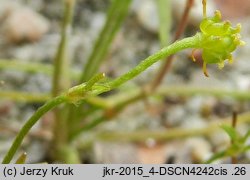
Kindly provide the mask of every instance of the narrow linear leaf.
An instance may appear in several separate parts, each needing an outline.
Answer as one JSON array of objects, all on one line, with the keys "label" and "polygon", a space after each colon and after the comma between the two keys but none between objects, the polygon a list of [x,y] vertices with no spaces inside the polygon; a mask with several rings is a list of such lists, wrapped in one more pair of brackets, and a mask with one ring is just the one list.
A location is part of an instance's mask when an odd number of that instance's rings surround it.
[{"label": "narrow linear leaf", "polygon": [[221,151],[223,152],[219,152],[213,155],[210,159],[205,162],[205,164],[209,164],[213,162],[226,156],[226,151]]},{"label": "narrow linear leaf", "polygon": [[98,37],[99,37],[96,41],[93,49],[87,61],[87,63],[81,76],[80,81],[81,83],[87,81],[95,74],[96,74],[108,51],[112,42],[122,23],[127,15],[131,1],[132,0],[113,0],[108,12],[107,17],[107,19],[101,32]]},{"label": "narrow linear leaf", "polygon": [[[7,70],[12,70],[24,72],[29,73],[39,73],[44,74],[50,76],[53,74],[53,66],[49,64],[39,63],[30,62],[26,62],[24,63],[17,59],[18,60],[8,59],[0,59],[0,69]],[[69,76],[71,79],[75,80],[79,78],[80,74],[80,72],[79,71],[71,70]]]},{"label": "narrow linear leaf", "polygon": [[244,153],[250,151],[250,145],[247,145],[249,146],[244,147],[242,151]]},{"label": "narrow linear leaf", "polygon": [[169,44],[170,40],[169,36],[171,27],[171,7],[170,0],[157,0],[156,2],[158,10],[159,22],[159,37],[161,42],[161,46],[163,47]]},{"label": "narrow linear leaf", "polygon": [[244,135],[243,139],[243,143],[245,143],[250,136],[250,130],[248,130],[248,132]]},{"label": "narrow linear leaf", "polygon": [[237,132],[233,127],[226,125],[222,125],[221,127],[229,136],[231,140],[236,141],[237,141],[237,140],[239,136]]},{"label": "narrow linear leaf", "polygon": [[62,25],[61,38],[57,51],[54,61],[53,85],[52,90],[52,94],[53,96],[57,96],[59,94],[64,90],[70,87],[70,80],[68,75],[69,73],[69,67],[70,63],[68,57],[68,43],[71,33],[71,28],[75,4],[75,0],[64,0],[64,5],[65,9],[64,12],[64,16]]}]

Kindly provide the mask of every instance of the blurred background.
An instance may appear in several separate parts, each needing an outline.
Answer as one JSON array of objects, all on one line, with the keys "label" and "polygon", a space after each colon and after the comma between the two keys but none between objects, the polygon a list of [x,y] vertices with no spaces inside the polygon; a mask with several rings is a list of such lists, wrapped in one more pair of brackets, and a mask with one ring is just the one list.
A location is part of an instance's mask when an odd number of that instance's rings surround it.
[{"label": "blurred background", "polygon": [[[249,61],[250,31],[250,0],[207,0],[207,14],[211,17],[217,8],[221,11],[223,19],[232,21],[233,26],[240,22],[242,26],[242,39],[246,42],[245,46],[239,48],[233,55],[235,60],[233,64],[228,64],[220,71],[216,65],[208,65],[209,79],[203,75],[201,54],[200,50],[195,52],[196,62],[191,61],[191,50],[185,50],[174,56],[172,63],[159,86],[159,91],[153,96],[139,100],[129,104],[113,116],[112,111],[100,109],[90,116],[90,122],[92,117],[98,117],[100,113],[108,114],[105,122],[100,124],[89,131],[81,133],[71,144],[76,148],[79,154],[81,163],[200,163],[211,157],[214,153],[227,149],[231,142],[229,136],[220,128],[214,125],[231,121],[233,112],[237,112],[238,120],[236,130],[244,135],[249,129],[250,115],[250,65]],[[0,160],[5,155],[15,136],[26,120],[47,100],[52,87],[52,66],[61,36],[62,22],[64,14],[64,4],[62,0],[0,0]],[[104,72],[109,78],[115,78],[135,67],[142,60],[161,49],[163,45],[159,37],[159,31],[161,24],[159,16],[159,8],[155,0],[132,0],[128,13],[114,37],[99,69],[100,72]],[[71,62],[70,69],[72,81],[71,85],[75,85],[83,68],[84,68],[105,23],[107,12],[112,2],[111,0],[77,0],[74,10],[72,29],[68,43],[68,58]],[[25,139],[17,156],[23,152],[27,152],[27,163],[52,162],[58,162],[48,157],[50,143],[53,138],[52,128],[54,116],[52,111],[44,116]],[[165,11],[171,15],[166,19],[170,32],[166,32],[168,44],[174,40],[180,24],[187,24],[181,31],[180,38],[194,35],[199,29],[199,24],[202,19],[202,5],[201,0],[193,0],[187,16],[187,20],[183,23],[183,13],[188,1],[184,0],[172,0]],[[163,63],[158,62],[143,73],[116,91],[101,96],[114,104],[127,98],[141,87],[153,81]],[[238,156],[238,163],[250,163],[250,151]],[[220,158],[216,163],[231,163],[230,158]]]}]

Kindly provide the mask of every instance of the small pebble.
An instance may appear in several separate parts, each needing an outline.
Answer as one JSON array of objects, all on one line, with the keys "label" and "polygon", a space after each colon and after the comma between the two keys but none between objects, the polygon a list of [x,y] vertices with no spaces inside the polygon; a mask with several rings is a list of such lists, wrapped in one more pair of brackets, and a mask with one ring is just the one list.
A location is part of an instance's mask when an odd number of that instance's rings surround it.
[{"label": "small pebble", "polygon": [[170,127],[176,126],[180,124],[184,121],[185,121],[186,113],[186,112],[183,106],[181,105],[176,105],[176,106],[169,108],[167,112],[166,113],[167,117],[166,118],[166,125],[168,126],[172,126]]},{"label": "small pebble", "polygon": [[130,143],[121,143],[99,142],[95,142],[94,145],[93,150],[94,148],[94,159],[95,163],[120,163],[118,164],[127,163],[137,163],[138,161],[136,155],[136,146]]},{"label": "small pebble", "polygon": [[5,21],[4,22],[3,26],[4,30],[4,34],[6,35],[7,41],[8,41],[15,44],[15,43],[28,42],[34,42],[40,39],[49,29],[49,22],[41,15],[30,9],[26,8],[19,8],[9,15]]},{"label": "small pebble", "polygon": [[5,81],[1,80],[0,83],[0,84],[2,87],[5,83]]},{"label": "small pebble", "polygon": [[211,146],[208,141],[207,141],[203,138],[189,138],[186,143],[188,148],[192,149],[191,150],[191,154],[193,162],[194,163],[201,163],[208,159],[212,156]]},{"label": "small pebble", "polygon": [[215,148],[216,146],[216,151],[215,149],[216,153],[218,151],[225,150],[230,144],[230,139],[228,135],[222,130],[220,130],[215,132],[214,132],[210,134],[209,133],[209,138],[211,143]]},{"label": "small pebble", "polygon": [[144,0],[142,4],[142,1],[140,0],[135,0],[134,4],[133,5],[135,11],[137,16],[137,18],[142,26],[147,30],[151,32],[156,33],[159,31],[159,23],[158,10],[156,4],[156,2],[152,0]]},{"label": "small pebble", "polygon": [[186,116],[182,124],[181,125],[182,128],[189,129],[196,129],[205,128],[207,126],[207,122],[203,121],[205,120],[198,115],[200,114],[198,114],[194,115]]},{"label": "small pebble", "polygon": [[11,1],[7,0],[0,0],[1,5],[0,8],[0,22],[4,21],[6,17],[12,13],[16,10],[22,6],[14,0]]}]

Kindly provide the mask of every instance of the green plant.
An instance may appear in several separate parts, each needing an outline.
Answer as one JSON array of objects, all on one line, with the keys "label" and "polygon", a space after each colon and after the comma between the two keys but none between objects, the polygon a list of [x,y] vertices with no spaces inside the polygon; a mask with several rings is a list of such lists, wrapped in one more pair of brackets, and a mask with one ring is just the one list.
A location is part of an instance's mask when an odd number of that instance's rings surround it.
[{"label": "green plant", "polygon": [[[175,42],[163,48],[154,54],[148,57],[135,67],[126,73],[113,80],[105,79],[105,75],[97,73],[102,62],[107,52],[112,40],[122,21],[126,16],[131,1],[113,0],[109,11],[107,20],[100,37],[97,41],[79,81],[80,85],[75,86],[69,89],[70,83],[69,74],[67,58],[67,40],[69,36],[67,29],[69,29],[71,25],[73,11],[75,0],[65,0],[65,14],[61,37],[62,37],[55,60],[55,68],[53,79],[53,85],[52,96],[54,97],[49,100],[35,112],[33,116],[27,121],[18,134],[8,152],[4,158],[2,163],[10,163],[14,155],[21,144],[24,138],[32,127],[45,113],[62,104],[73,104],[73,106],[66,105],[55,110],[56,120],[54,143],[55,141],[57,150],[69,147],[71,142],[80,133],[86,130],[90,130],[105,119],[112,118],[118,111],[131,102],[144,96],[150,95],[151,91],[143,88],[141,95],[121,102],[113,106],[109,103],[96,96],[100,94],[117,88],[133,78],[137,76],[155,63],[162,59],[185,49],[191,48],[203,50],[203,60],[204,58],[203,69],[204,73],[207,77],[206,64],[209,63],[211,64],[216,63],[223,64],[225,59],[231,59],[231,52],[235,50],[238,46],[244,44],[240,39],[239,33],[240,29],[238,25],[235,29],[227,22],[221,21],[220,15],[218,10],[213,18],[206,18],[206,11],[205,1],[203,0],[204,6],[204,19],[201,23],[201,31],[192,37],[185,38]],[[81,112],[80,105],[89,102],[90,107],[86,114],[90,113],[101,107],[105,107],[108,112],[115,110],[110,116],[104,111],[103,116],[94,120],[89,124],[83,127],[78,128],[79,120],[79,112]],[[57,153],[61,156],[58,158],[65,158],[62,162],[77,162],[77,157],[72,159],[66,159],[63,154]],[[72,149],[67,152],[66,157],[71,156],[70,153],[77,153]],[[215,42],[218,46],[213,46]],[[168,37],[162,37],[163,40]],[[163,41],[164,45],[167,41]],[[45,72],[48,73],[48,68]],[[64,134],[61,134],[62,130]]]},{"label": "green plant", "polygon": [[231,144],[226,150],[219,152],[215,153],[210,159],[205,162],[206,163],[211,163],[215,161],[216,160],[228,157],[234,157],[238,155],[242,154],[250,150],[250,145],[247,145],[246,142],[248,139],[250,135],[250,130],[244,135],[242,135],[234,129],[235,128],[227,125],[222,125],[221,128],[227,133],[230,138],[232,143]]},{"label": "green plant", "polygon": [[[240,34],[239,34],[241,27],[239,23],[236,28],[232,27],[229,21],[221,21],[221,13],[218,11],[216,11],[214,17],[207,17],[206,12],[206,1],[203,0],[204,7],[203,12],[203,18],[204,18],[200,24],[200,29],[202,33],[201,39],[199,47],[203,50],[202,54],[203,62],[203,71],[206,76],[208,76],[208,74],[206,68],[206,64],[218,64],[219,68],[223,68],[224,66],[224,62],[227,58],[232,64],[233,58],[232,60],[232,55],[231,53],[240,45],[244,45],[244,42],[240,40]],[[195,59],[193,56],[193,60],[195,61]]]}]

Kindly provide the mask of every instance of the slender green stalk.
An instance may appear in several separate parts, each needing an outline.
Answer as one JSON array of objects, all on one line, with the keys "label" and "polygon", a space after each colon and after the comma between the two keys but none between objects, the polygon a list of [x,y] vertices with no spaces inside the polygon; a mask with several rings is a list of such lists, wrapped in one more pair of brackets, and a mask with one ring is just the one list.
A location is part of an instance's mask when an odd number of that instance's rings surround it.
[{"label": "slender green stalk", "polygon": [[[170,86],[166,87],[162,86],[155,92],[151,94],[147,94],[147,96],[166,96],[173,95],[187,97],[198,95],[203,96],[213,96],[221,99],[226,97],[230,97],[234,99],[242,101],[246,101],[250,100],[250,94],[248,91],[234,90],[225,89],[217,88],[204,88],[200,87],[178,86]],[[130,104],[142,99],[142,93],[140,88],[134,88],[133,90],[129,90],[125,92],[121,92],[117,94],[110,96],[106,98],[98,97],[88,97],[85,101],[90,104],[99,107],[103,109],[108,109],[123,105],[124,104]],[[51,98],[50,94],[36,93],[30,93],[14,91],[0,91],[0,95],[1,99],[7,99],[12,100],[18,102],[38,102],[40,103],[45,102]]]},{"label": "slender green stalk", "polygon": [[[95,84],[96,83],[103,77],[103,73],[102,76],[100,75],[95,76],[86,83],[76,86],[70,89],[65,93],[50,100],[38,109],[23,126],[16,137],[12,145],[3,160],[2,163],[7,164],[8,162],[9,164],[17,150],[21,144],[24,138],[33,126],[45,113],[59,105],[63,103],[71,103],[76,104],[76,101],[84,99],[90,95],[92,95],[90,91]],[[70,151],[63,151],[63,149],[62,148],[63,153],[69,152],[73,152],[72,149],[68,148],[71,149]],[[71,157],[73,156],[71,153]],[[66,157],[64,158],[68,158],[70,157]],[[75,98],[78,97],[78,99]]]},{"label": "slender green stalk", "polygon": [[106,121],[106,118],[104,117],[100,117],[96,119],[95,119],[88,124],[86,124],[86,125],[75,130],[70,133],[69,138],[71,140],[72,140],[80,134],[84,132],[88,131],[92,129],[98,125]]},{"label": "slender green stalk", "polygon": [[52,73],[52,69],[51,65],[47,65],[39,63],[23,63],[18,60],[8,59],[0,59],[0,69],[11,69],[19,71],[24,71],[34,73],[41,73],[49,75],[53,74]]},{"label": "slender green stalk", "polygon": [[[155,96],[167,96],[171,95],[188,97],[193,96],[199,95],[204,96],[213,96],[221,99],[227,97],[242,101],[246,101],[250,100],[250,93],[247,91],[231,90],[227,89],[213,88],[193,87],[185,86],[170,86],[166,87],[162,86],[155,92],[151,94],[146,94],[148,97],[148,95]],[[142,92],[140,88],[133,88],[135,89],[131,90],[114,95],[111,96],[105,99],[106,103],[110,105],[106,108],[113,108],[119,106],[123,106],[123,104],[127,104],[132,103],[141,99],[142,97]]]},{"label": "slender green stalk", "polygon": [[[80,83],[87,81],[93,76],[97,73],[108,52],[112,42],[121,25],[126,17],[129,9],[129,6],[131,2],[131,0],[113,0],[107,14],[106,18],[107,18],[105,23],[95,43],[91,53],[87,60],[87,63],[83,69],[80,79]],[[69,127],[77,125],[75,121],[78,121],[71,117],[76,117],[75,113],[76,114],[80,111],[79,109],[74,107],[70,107],[69,117],[68,118],[70,122]]]},{"label": "slender green stalk", "polygon": [[168,88],[164,87],[166,88],[160,88],[158,92],[159,95],[170,94],[175,94],[180,96],[184,96],[203,95],[211,95],[220,98],[227,97],[231,97],[237,99],[237,100],[246,101],[250,99],[250,95],[249,92],[245,91],[229,90],[224,89],[224,90],[213,88],[204,88],[190,87],[186,87],[183,91],[181,88],[183,87],[172,87]]},{"label": "slender green stalk", "polygon": [[171,15],[171,4],[170,0],[157,0],[156,3],[157,3],[158,11],[159,20],[160,24],[159,31],[159,35],[161,43],[162,48],[163,47],[168,45],[170,41],[169,34],[170,36],[171,24],[172,20]]},{"label": "slender green stalk", "polygon": [[21,145],[22,141],[29,131],[33,126],[45,113],[62,103],[66,100],[64,95],[60,96],[59,96],[49,101],[37,110],[25,124],[21,129],[17,136],[16,137],[12,145],[4,158],[2,162],[4,164],[9,164],[13,157],[20,145]]},{"label": "slender green stalk", "polygon": [[101,93],[109,91],[121,85],[141,73],[153,64],[164,57],[164,56],[168,56],[181,50],[188,48],[193,48],[199,46],[200,41],[199,34],[195,35],[195,36],[178,41],[147,58],[138,65],[133,69],[127,73],[108,83],[102,84],[96,84],[105,75],[103,74],[95,76],[86,83],[77,86],[70,89],[64,94],[53,99],[49,101],[36,112],[26,123],[20,131],[15,140],[9,151],[3,161],[3,163],[9,163],[20,145],[23,139],[30,129],[39,119],[43,115],[48,111],[58,105],[64,102],[76,104],[77,105],[79,101],[86,99],[88,97],[95,96]]},{"label": "slender green stalk", "polygon": [[[19,60],[7,59],[0,59],[0,69],[10,69],[18,71],[28,72],[33,73],[41,73],[50,76],[53,74],[53,67],[50,65],[42,63],[36,63],[32,62],[26,63],[20,62]],[[77,80],[75,79],[79,78],[80,74],[79,72],[71,71],[70,72],[69,76],[74,80]]]},{"label": "slender green stalk", "polygon": [[97,37],[99,37],[95,43],[93,50],[87,61],[87,63],[82,74],[80,79],[80,83],[87,81],[94,75],[96,74],[108,51],[112,41],[113,40],[128,12],[130,3],[131,3],[131,0],[113,0],[110,8],[109,9],[106,22],[99,36]]},{"label": "slender green stalk", "polygon": [[61,91],[66,89],[69,88],[70,84],[68,73],[69,65],[68,57],[67,56],[68,51],[67,53],[68,40],[71,33],[71,26],[74,8],[75,2],[75,0],[64,0],[65,2],[65,7],[64,18],[62,26],[61,39],[57,52],[54,62],[54,66],[53,85],[52,92],[53,96],[55,96],[59,95]]},{"label": "slender green stalk", "polygon": [[[209,135],[216,131],[220,130],[220,125],[225,123],[226,124],[230,124],[230,118],[225,118],[227,119],[219,119],[203,128],[191,129],[177,128],[173,128],[169,129],[166,131],[147,131],[125,132],[102,132],[96,133],[95,140],[112,141],[122,141],[139,142],[144,141],[150,138],[154,139],[158,141],[162,141],[171,140],[177,138],[185,138],[193,136]],[[245,123],[249,123],[250,121],[250,113],[248,112],[240,115],[239,116],[239,124]]]},{"label": "slender green stalk", "polygon": [[0,91],[0,95],[1,99],[9,99],[20,102],[45,102],[51,98],[52,97],[48,94],[31,93],[24,92],[8,91]]},{"label": "slender green stalk", "polygon": [[[106,83],[104,84],[103,88],[96,88],[98,89],[92,91],[93,94],[100,94],[104,92],[112,90],[125,83],[131,79],[135,77],[144,71],[152,65],[163,58],[164,57],[168,56],[186,48],[194,48],[199,46],[199,42],[200,38],[199,34],[196,34],[195,36],[178,41],[177,41],[169,46],[162,49],[156,53],[150,56],[144,60],[138,65],[134,68],[133,69],[114,80]],[[71,135],[71,139],[79,134],[81,132],[81,127],[80,129],[76,130],[76,133],[73,133],[73,135]],[[98,125],[100,123],[104,121],[97,121],[98,123],[94,122],[94,126]],[[84,131],[85,129],[86,128],[82,128]],[[93,125],[90,126],[93,127]]]},{"label": "slender green stalk", "polygon": [[[138,88],[115,95],[113,95],[107,98],[103,99],[103,100],[106,104],[106,106],[101,107],[107,110],[111,109],[115,111],[116,114],[119,114],[123,109],[129,105],[134,103],[142,99],[146,96],[167,96],[171,95],[184,96],[192,96],[203,95],[214,96],[218,98],[223,98],[228,97],[236,99],[242,101],[246,101],[250,100],[250,95],[248,91],[241,92],[236,90],[230,90],[211,88],[198,88],[185,86],[185,87],[179,86],[181,87],[173,87],[169,86],[171,87],[160,87],[155,93],[144,94],[148,92],[144,92],[139,88]],[[103,115],[89,124],[83,127],[79,127],[79,125],[71,134],[69,139],[73,139],[83,132],[90,130],[89,126],[92,128],[108,120],[108,118],[105,118],[104,115]],[[91,97],[87,100],[91,103]],[[104,119],[101,121],[97,120],[99,119]]]},{"label": "slender green stalk", "polygon": [[156,53],[150,56],[141,62],[141,63],[131,70],[123,75],[112,81],[107,83],[106,85],[113,89],[119,86],[138,75],[152,65],[161,59],[168,56],[173,54],[184,49],[191,48],[195,48],[199,47],[200,41],[200,36],[198,32],[195,36],[186,38],[176,42],[162,49]]},{"label": "slender green stalk", "polygon": [[[53,84],[52,91],[52,96],[55,97],[59,95],[63,91],[67,89],[71,86],[69,75],[69,68],[70,64],[68,56],[68,43],[71,33],[71,28],[73,17],[75,2],[75,0],[64,0],[64,7],[65,7],[63,23],[62,26],[61,39],[55,59],[54,66]],[[67,159],[65,152],[72,152],[70,151],[62,151],[68,145],[68,121],[67,117],[69,113],[69,108],[64,106],[54,110],[55,115],[54,136],[54,138],[51,144],[52,145],[51,150],[51,155],[59,161],[66,163],[65,159]]]},{"label": "slender green stalk", "polygon": [[[155,77],[151,83],[149,87],[150,92],[151,91],[155,91],[161,83],[165,75],[169,70],[172,64],[174,55],[167,57],[165,61],[163,61],[161,66]],[[187,22],[190,10],[193,5],[194,0],[187,0],[186,2],[185,9],[182,15],[182,17],[177,27],[174,37],[173,41],[175,41],[179,39],[181,35],[184,31],[187,24]],[[160,33],[161,44],[162,44],[167,40],[164,40],[165,36],[164,37],[163,30],[163,26],[164,22],[165,24],[163,15],[161,15],[162,14],[164,13],[164,10],[162,6],[164,6],[164,3],[168,3],[169,2],[164,2],[164,0],[158,0],[158,5],[160,9],[161,13],[160,13],[160,21],[163,21],[163,22],[160,22]],[[168,17],[164,17],[167,19],[168,19]],[[166,13],[165,16],[167,16]],[[162,33],[163,35],[161,35]]]}]

